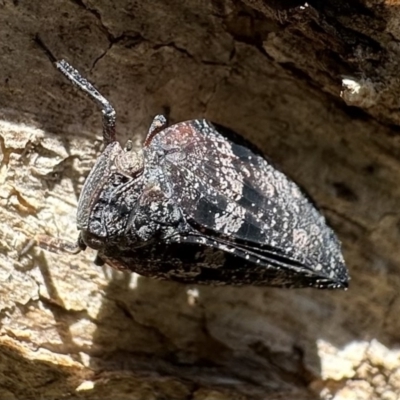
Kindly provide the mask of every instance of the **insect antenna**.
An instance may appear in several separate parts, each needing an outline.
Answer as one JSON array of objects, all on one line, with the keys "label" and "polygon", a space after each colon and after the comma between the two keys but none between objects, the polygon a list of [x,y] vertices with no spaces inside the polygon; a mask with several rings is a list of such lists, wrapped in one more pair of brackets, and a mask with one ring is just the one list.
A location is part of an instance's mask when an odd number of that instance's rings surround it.
[{"label": "insect antenna", "polygon": [[105,145],[116,141],[115,124],[116,126],[116,113],[114,109],[107,99],[99,93],[99,92],[93,85],[80,75],[80,73],[64,60],[55,62],[57,68],[76,86],[89,95],[89,96],[101,109],[103,117],[103,140]]}]

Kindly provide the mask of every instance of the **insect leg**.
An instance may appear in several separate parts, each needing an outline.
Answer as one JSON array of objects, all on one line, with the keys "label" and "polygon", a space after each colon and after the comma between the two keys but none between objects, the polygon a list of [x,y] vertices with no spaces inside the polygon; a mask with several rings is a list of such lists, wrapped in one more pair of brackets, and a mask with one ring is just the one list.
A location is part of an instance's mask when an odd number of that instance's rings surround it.
[{"label": "insect leg", "polygon": [[99,254],[97,254],[94,260],[94,264],[97,266],[102,266],[106,263],[105,262],[102,257],[99,256]]},{"label": "insect leg", "polygon": [[116,113],[114,109],[107,99],[103,97],[93,85],[80,75],[80,73],[64,60],[56,62],[56,67],[75,85],[90,96],[90,98],[96,102],[101,108],[103,117],[103,140],[106,145],[112,142],[116,141],[115,129],[116,121]]}]

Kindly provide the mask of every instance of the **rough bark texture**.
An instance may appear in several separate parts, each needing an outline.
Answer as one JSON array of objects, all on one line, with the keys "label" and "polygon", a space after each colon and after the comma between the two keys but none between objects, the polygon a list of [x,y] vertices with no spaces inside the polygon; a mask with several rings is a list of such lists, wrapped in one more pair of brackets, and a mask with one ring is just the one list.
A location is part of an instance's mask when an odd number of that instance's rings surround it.
[{"label": "rough bark texture", "polygon": [[[0,299],[1,321],[0,352],[0,399],[32,398],[205,399],[398,399],[400,391],[400,213],[400,142],[397,128],[400,123],[400,4],[393,0],[315,0],[310,2],[266,0],[171,1],[43,0],[0,0]],[[190,287],[123,274],[93,266],[94,251],[72,256],[59,256],[36,249],[18,260],[18,253],[36,232],[75,240],[75,212],[80,188],[102,146],[100,115],[92,103],[74,88],[53,68],[47,53],[64,58],[86,75],[112,101],[118,112],[118,133],[122,142],[132,137],[139,145],[154,114],[168,112],[172,122],[204,117],[237,131],[258,145],[276,164],[309,192],[342,240],[352,280],[348,292],[259,288],[220,288],[198,287],[199,296],[194,298]]]}]

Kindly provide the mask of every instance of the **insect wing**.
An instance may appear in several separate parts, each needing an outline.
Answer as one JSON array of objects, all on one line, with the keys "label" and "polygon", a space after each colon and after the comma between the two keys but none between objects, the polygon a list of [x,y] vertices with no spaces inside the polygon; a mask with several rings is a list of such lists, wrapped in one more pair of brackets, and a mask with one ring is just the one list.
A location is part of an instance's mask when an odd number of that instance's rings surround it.
[{"label": "insect wing", "polygon": [[163,172],[170,186],[172,196],[179,205],[187,221],[194,231],[183,237],[181,241],[195,242],[217,247],[261,266],[287,272],[288,279],[297,281],[304,277],[304,283],[296,282],[296,286],[346,286],[347,275],[338,240],[323,218],[295,184],[274,168],[263,158],[257,155],[251,150],[229,140],[217,132],[214,126],[205,120],[195,120],[174,125],[157,134],[151,145],[164,155],[160,161]]}]

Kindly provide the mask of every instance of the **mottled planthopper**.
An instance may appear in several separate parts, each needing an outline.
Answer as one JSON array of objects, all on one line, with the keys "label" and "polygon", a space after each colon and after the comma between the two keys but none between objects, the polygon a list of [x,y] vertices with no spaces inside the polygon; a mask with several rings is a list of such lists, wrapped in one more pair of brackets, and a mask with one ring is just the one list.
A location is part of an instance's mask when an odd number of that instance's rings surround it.
[{"label": "mottled planthopper", "polygon": [[219,127],[203,119],[186,121],[169,126],[164,116],[156,116],[150,128],[142,149],[136,152],[129,140],[123,149],[116,138],[115,129],[116,114],[109,102],[85,79],[64,60],[55,64],[67,78],[90,96],[102,108],[104,148],[86,180],[80,196],[77,214],[77,223],[80,233],[76,244],[39,235],[35,240],[40,246],[51,251],[76,253],[88,247],[97,250],[96,264],[106,263],[118,269],[136,272],[145,276],[189,283],[220,285],[259,285],[284,287],[347,288],[349,278],[342,254],[340,242],[323,217],[295,183],[275,168],[257,152],[247,146],[237,137],[224,136]]}]

